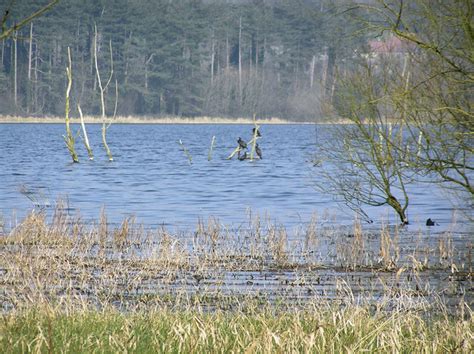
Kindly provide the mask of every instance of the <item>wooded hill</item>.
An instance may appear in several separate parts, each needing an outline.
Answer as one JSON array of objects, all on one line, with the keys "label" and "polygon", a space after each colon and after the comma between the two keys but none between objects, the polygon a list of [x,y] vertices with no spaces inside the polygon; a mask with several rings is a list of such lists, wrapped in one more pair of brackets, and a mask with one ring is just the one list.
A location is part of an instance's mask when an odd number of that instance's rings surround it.
[{"label": "wooded hill", "polygon": [[[353,12],[344,12],[337,1],[320,0],[308,1],[263,1],[135,0],[62,0],[48,12],[0,43],[0,114],[35,115],[63,115],[66,84],[67,47],[71,48],[73,67],[73,84],[71,96],[74,103],[80,103],[86,114],[98,115],[101,109],[93,58],[94,26],[97,25],[97,47],[100,70],[108,77],[110,70],[110,46],[113,54],[113,79],[107,93],[108,109],[113,110],[116,82],[118,86],[118,115],[251,117],[255,112],[259,117],[278,117],[300,120],[322,119],[321,102],[330,101],[337,84],[337,72],[343,72],[349,68],[368,42],[358,34]],[[44,5],[44,1],[17,0],[11,7],[8,23],[14,23]],[[8,8],[10,1],[3,1],[0,10]]]}]

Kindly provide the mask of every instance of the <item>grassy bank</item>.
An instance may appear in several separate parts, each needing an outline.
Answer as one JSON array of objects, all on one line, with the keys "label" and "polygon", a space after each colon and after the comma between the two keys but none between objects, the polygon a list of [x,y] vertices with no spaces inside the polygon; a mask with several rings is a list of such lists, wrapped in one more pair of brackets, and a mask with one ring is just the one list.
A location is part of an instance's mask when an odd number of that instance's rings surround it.
[{"label": "grassy bank", "polygon": [[89,311],[71,313],[45,309],[33,309],[24,313],[4,315],[0,327],[1,338],[0,345],[5,353],[16,352],[160,352],[258,352],[273,353],[308,352],[331,353],[356,352],[469,353],[474,350],[474,324],[471,316],[467,319],[451,319],[446,316],[426,319],[415,312],[370,313],[368,309],[356,306],[341,309],[329,306],[318,306],[308,310],[280,313],[268,309],[260,311],[203,313],[196,311],[173,312],[168,310],[147,312],[121,313],[114,311],[93,312]]}]

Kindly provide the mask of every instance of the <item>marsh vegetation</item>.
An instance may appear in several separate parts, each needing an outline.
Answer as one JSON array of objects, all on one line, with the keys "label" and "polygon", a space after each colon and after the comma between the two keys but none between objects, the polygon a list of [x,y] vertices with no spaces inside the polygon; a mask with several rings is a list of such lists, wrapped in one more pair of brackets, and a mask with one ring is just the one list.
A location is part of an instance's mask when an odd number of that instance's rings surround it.
[{"label": "marsh vegetation", "polygon": [[345,350],[379,349],[384,351],[399,350],[421,350],[470,352],[473,348],[473,322],[472,245],[463,248],[448,232],[431,245],[423,234],[407,243],[397,229],[383,228],[376,233],[366,232],[357,221],[349,230],[323,227],[315,217],[308,226],[291,235],[283,226],[257,216],[249,218],[247,227],[230,231],[216,219],[201,220],[190,234],[176,234],[165,228],[149,229],[127,218],[119,225],[110,225],[104,212],[96,223],[85,223],[79,218],[69,217],[60,202],[51,220],[44,213],[32,212],[19,224],[1,238],[0,255],[3,347],[12,351],[86,348],[92,346],[98,350],[215,350],[219,348],[238,350]]}]

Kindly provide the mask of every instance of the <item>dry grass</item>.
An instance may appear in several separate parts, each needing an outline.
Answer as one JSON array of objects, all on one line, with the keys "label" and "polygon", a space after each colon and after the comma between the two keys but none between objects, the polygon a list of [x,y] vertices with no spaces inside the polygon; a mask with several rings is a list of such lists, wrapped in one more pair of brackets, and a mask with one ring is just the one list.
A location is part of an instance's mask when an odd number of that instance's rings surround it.
[{"label": "dry grass", "polygon": [[[254,124],[253,119],[250,117],[229,118],[219,117],[210,117],[202,116],[191,118],[185,117],[181,117],[127,116],[117,116],[113,121],[113,123],[133,124],[250,124]],[[51,116],[37,117],[5,116],[0,116],[0,123],[64,123],[64,118]],[[313,122],[295,122],[276,117],[266,118],[258,119],[258,124],[313,124]],[[85,123],[100,124],[104,121],[98,116],[86,116],[84,118]],[[80,117],[71,117],[71,123],[80,124]]]},{"label": "dry grass", "polygon": [[[324,227],[315,216],[308,225],[292,232],[259,216],[250,216],[248,226],[235,230],[227,228],[214,218],[199,221],[194,234],[173,234],[164,228],[146,229],[132,218],[124,219],[120,225],[109,225],[104,211],[97,223],[83,223],[80,218],[68,216],[59,203],[55,213],[49,217],[44,213],[32,212],[18,225],[0,238],[0,285],[4,316],[0,329],[0,344],[7,352],[56,351],[221,352],[358,352],[366,350],[388,352],[473,352],[473,322],[471,308],[472,270],[466,270],[472,250],[458,253],[449,233],[427,250],[416,242],[406,251],[401,245],[399,230],[385,227],[375,235],[364,231],[357,220],[350,231]],[[440,274],[445,283],[432,283]]]}]

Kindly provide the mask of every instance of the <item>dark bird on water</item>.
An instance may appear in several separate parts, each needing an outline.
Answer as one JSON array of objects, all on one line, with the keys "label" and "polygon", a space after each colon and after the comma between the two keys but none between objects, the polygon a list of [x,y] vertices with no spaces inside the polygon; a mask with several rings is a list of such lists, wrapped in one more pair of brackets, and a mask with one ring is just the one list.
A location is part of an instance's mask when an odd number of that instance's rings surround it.
[{"label": "dark bird on water", "polygon": [[[261,135],[260,130],[257,130],[257,137],[261,137]],[[252,131],[252,134],[255,135],[255,132],[256,128],[254,127]]]},{"label": "dark bird on water", "polygon": [[246,149],[247,147],[247,143],[246,145],[245,141],[242,140],[241,137],[239,137],[237,143],[238,141],[239,147],[242,149]]},{"label": "dark bird on water", "polygon": [[430,218],[428,218],[426,222],[426,226],[435,226],[436,224],[437,223]]},{"label": "dark bird on water", "polygon": [[255,149],[256,154],[258,155],[260,159],[264,158],[262,156],[262,152],[258,144],[256,144]]}]

